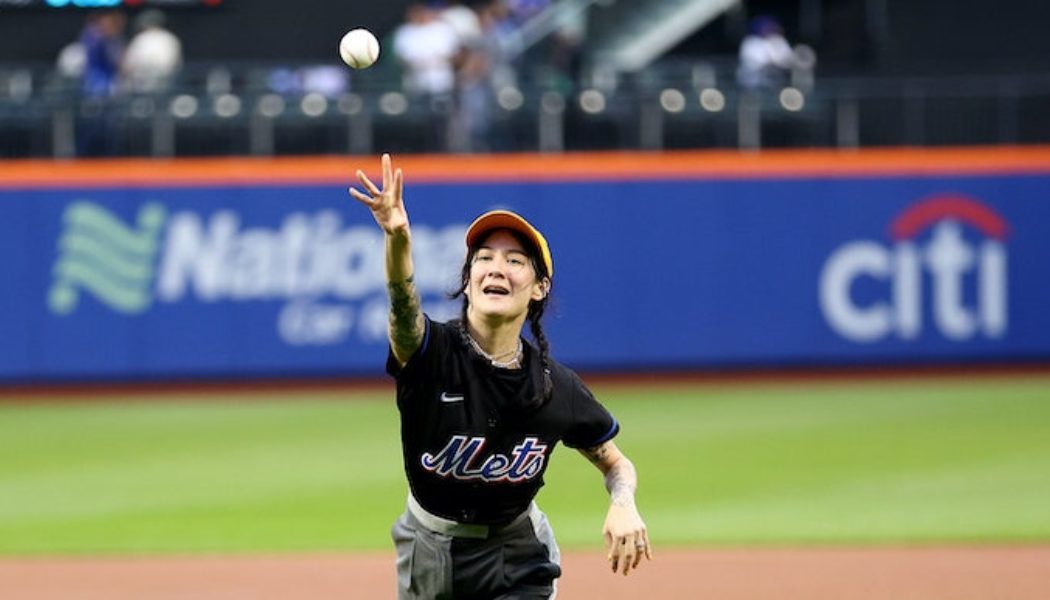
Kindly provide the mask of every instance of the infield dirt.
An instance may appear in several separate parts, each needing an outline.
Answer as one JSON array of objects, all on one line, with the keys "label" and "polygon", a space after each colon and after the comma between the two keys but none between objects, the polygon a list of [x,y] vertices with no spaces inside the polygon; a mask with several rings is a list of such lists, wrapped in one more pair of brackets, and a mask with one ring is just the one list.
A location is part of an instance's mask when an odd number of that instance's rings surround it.
[{"label": "infield dirt", "polygon": [[[610,573],[601,553],[572,552],[564,556],[565,575],[559,583],[559,599],[645,600],[716,598],[720,600],[794,598],[810,600],[937,600],[986,600],[994,598],[1017,600],[1042,600],[1050,597],[1050,546],[984,547],[660,550],[654,559],[627,577]],[[14,600],[220,600],[329,600],[394,598],[393,553],[353,555],[347,554],[274,557],[185,557],[0,559],[0,581],[4,582],[4,597]]]}]

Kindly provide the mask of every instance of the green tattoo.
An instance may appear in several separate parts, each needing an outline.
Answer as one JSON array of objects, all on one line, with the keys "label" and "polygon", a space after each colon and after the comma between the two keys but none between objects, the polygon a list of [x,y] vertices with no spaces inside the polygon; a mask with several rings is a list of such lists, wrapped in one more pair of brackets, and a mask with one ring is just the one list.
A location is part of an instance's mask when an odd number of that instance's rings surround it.
[{"label": "green tattoo", "polygon": [[388,292],[390,300],[389,329],[391,342],[395,349],[408,352],[397,352],[399,356],[415,350],[422,338],[423,332],[423,323],[420,298],[415,286],[413,277],[409,276],[405,280],[397,282],[388,282]]}]

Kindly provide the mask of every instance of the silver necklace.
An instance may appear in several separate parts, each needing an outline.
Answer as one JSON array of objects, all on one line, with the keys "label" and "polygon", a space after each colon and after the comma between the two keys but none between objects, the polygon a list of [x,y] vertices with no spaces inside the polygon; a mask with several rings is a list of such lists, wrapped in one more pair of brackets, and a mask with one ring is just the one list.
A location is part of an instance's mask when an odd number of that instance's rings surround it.
[{"label": "silver necklace", "polygon": [[[521,361],[523,354],[523,345],[519,336],[517,349],[497,355],[491,355],[485,351],[475,339],[468,332],[467,337],[474,350],[489,361],[492,366],[505,369],[518,368],[521,366]],[[499,360],[507,356],[512,356],[508,361]]]}]

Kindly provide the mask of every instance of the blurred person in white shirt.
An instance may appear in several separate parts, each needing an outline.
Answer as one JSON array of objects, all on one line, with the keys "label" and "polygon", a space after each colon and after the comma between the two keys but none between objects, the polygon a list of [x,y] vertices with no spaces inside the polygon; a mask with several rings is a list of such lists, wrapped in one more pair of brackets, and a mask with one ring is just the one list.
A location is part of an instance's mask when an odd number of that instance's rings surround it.
[{"label": "blurred person in white shirt", "polygon": [[429,108],[427,144],[430,150],[446,151],[455,146],[455,119],[456,69],[461,49],[459,36],[455,28],[441,16],[441,4],[433,1],[427,4],[417,1],[407,7],[406,22],[397,28],[393,37],[393,51],[403,69],[403,88],[409,94],[424,101]]},{"label": "blurred person in white shirt", "polygon": [[455,29],[446,21],[440,18],[440,12],[425,4],[417,2],[409,6],[406,12],[406,22],[397,29],[394,35],[394,52],[405,71],[405,86],[408,92],[431,96],[452,94],[455,83],[454,61],[459,50],[459,38]]},{"label": "blurred person in white shirt", "polygon": [[137,32],[127,46],[122,66],[125,77],[131,90],[138,92],[152,92],[164,89],[181,67],[183,61],[182,44],[178,37],[165,27],[166,21],[164,14],[154,8],[142,12],[134,21],[134,28]]},{"label": "blurred person in white shirt", "polygon": [[[462,45],[472,45],[482,36],[481,23],[476,10],[465,4],[460,0],[450,0],[440,11],[440,18],[448,23],[455,31]],[[476,0],[473,4],[477,4]]]},{"label": "blurred person in white shirt", "polygon": [[750,33],[742,41],[739,51],[738,83],[743,87],[750,89],[777,88],[786,84],[790,73],[796,62],[795,52],[785,38],[780,24],[775,18],[767,16],[758,16],[751,20]]}]

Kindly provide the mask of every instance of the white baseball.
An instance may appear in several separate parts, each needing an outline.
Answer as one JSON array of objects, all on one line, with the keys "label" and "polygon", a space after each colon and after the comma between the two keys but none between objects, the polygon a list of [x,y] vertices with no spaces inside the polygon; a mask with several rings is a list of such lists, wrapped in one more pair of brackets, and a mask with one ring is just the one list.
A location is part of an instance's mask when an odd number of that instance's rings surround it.
[{"label": "white baseball", "polygon": [[369,67],[379,58],[380,48],[377,38],[369,31],[363,28],[356,28],[346,33],[342,38],[339,44],[339,52],[342,59],[348,66],[357,69],[361,69]]}]

